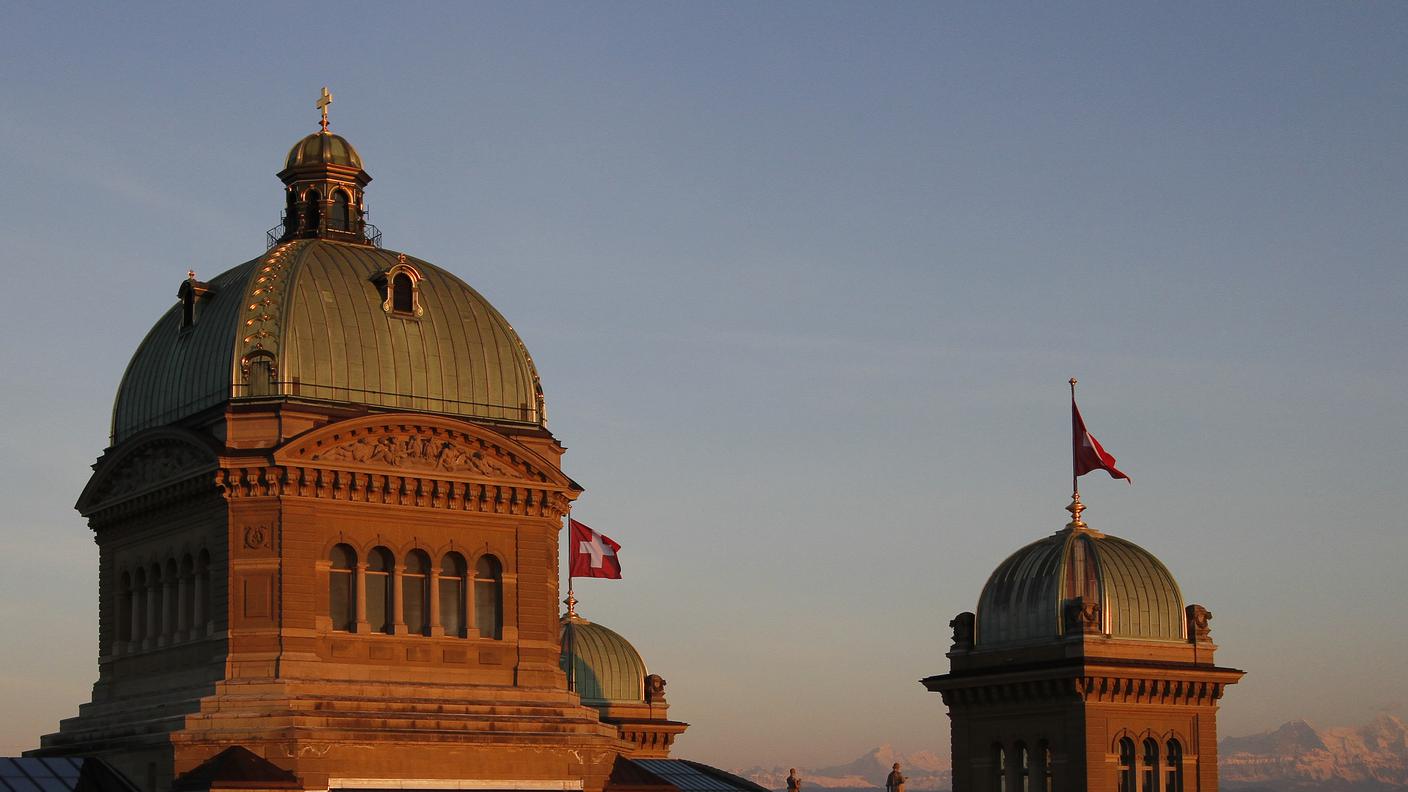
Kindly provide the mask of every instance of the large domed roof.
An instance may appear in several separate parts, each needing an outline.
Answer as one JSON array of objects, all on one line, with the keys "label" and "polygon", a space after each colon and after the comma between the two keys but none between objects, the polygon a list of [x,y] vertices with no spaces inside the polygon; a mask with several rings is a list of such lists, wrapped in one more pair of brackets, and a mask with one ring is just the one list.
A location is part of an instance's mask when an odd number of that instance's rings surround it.
[{"label": "large domed roof", "polygon": [[[313,238],[285,242],[205,283],[188,282],[181,294],[200,293],[193,306],[177,303],[156,324],[134,354],[118,390],[113,417],[114,445],[143,429],[168,424],[233,399],[284,398],[345,403],[383,409],[423,411],[538,426],[545,422],[539,379],[532,360],[513,328],[483,296],[453,275],[423,260],[368,245]],[[394,311],[388,284],[401,277],[416,290],[414,311]]]},{"label": "large domed roof", "polygon": [[[1116,638],[1164,641],[1184,641],[1184,604],[1176,580],[1156,557],[1131,542],[1082,528],[1069,528],[1023,547],[1001,563],[986,582],[978,604],[975,642],[978,649],[1056,641],[1073,632],[1090,632]],[[1080,619],[1072,606],[1078,599],[1086,606],[1086,617],[1096,622],[1087,626],[1071,623]]]},{"label": "large domed roof", "polygon": [[339,165],[361,169],[363,166],[361,158],[356,149],[342,136],[324,130],[310,134],[298,141],[290,150],[286,160],[285,168],[290,169],[301,166],[326,164]]},{"label": "large domed roof", "polygon": [[645,683],[647,671],[644,661],[634,647],[624,638],[610,629],[573,615],[563,617],[561,639],[562,646],[561,665],[564,671],[572,675],[575,690],[586,704],[600,705],[610,703],[645,703]]}]

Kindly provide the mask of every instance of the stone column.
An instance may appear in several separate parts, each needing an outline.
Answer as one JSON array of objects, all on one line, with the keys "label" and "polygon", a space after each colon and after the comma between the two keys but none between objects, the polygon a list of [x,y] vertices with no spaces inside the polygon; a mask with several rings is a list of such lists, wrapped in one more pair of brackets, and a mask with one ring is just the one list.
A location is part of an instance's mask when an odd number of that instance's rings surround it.
[{"label": "stone column", "polygon": [[392,590],[392,635],[406,635],[410,633],[404,620],[403,606],[404,564],[399,559],[393,566],[390,582]]},{"label": "stone column", "polygon": [[355,630],[358,634],[366,634],[371,630],[367,616],[366,601],[366,576],[367,566],[365,562],[359,561],[355,567],[355,601],[354,606],[356,623]]},{"label": "stone column", "polygon": [[438,565],[432,563],[429,575],[429,611],[430,633],[431,637],[442,637],[445,633],[441,618],[440,601],[440,570]]},{"label": "stone column", "polygon": [[461,595],[464,603],[465,633],[467,638],[476,638],[480,636],[475,608],[475,575],[474,568],[472,567],[467,570]]},{"label": "stone column", "polygon": [[142,612],[145,595],[144,591],[133,588],[129,593],[130,618],[128,636],[126,647],[128,651],[140,650],[146,627]]}]

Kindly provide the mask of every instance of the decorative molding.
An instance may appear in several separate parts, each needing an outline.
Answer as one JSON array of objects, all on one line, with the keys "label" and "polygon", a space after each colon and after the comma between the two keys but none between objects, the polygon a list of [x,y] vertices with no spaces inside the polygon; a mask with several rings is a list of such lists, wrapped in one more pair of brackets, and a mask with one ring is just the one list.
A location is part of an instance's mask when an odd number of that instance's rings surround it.
[{"label": "decorative molding", "polygon": [[76,507],[80,513],[90,517],[115,505],[139,497],[150,503],[164,501],[171,496],[169,491],[181,484],[183,493],[192,491],[185,484],[190,480],[214,470],[216,463],[215,453],[197,437],[181,430],[157,429],[142,433],[102,457],[94,466],[95,471],[77,502]]},{"label": "decorative molding", "polygon": [[322,500],[393,505],[516,516],[558,518],[565,514],[571,502],[566,490],[541,484],[534,486],[459,481],[441,478],[307,467],[254,466],[223,468],[215,472],[215,482],[226,499],[273,497],[313,498]]},{"label": "decorative molding", "polygon": [[503,479],[530,480],[528,472],[523,465],[512,466],[494,457],[493,449],[477,448],[458,440],[407,433],[368,435],[337,445],[325,447],[308,455],[311,462],[351,462],[361,465],[383,465],[414,470],[426,470]]},{"label": "decorative molding", "polygon": [[558,469],[556,465],[533,451],[486,427],[454,419],[420,414],[392,413],[349,419],[321,427],[288,442],[274,453],[274,463],[287,466],[340,468],[352,472],[428,475],[465,480],[509,482],[519,485],[576,492],[581,489]]},{"label": "decorative molding", "polygon": [[258,524],[244,527],[244,546],[249,549],[268,549],[271,545],[273,526],[266,524]]}]

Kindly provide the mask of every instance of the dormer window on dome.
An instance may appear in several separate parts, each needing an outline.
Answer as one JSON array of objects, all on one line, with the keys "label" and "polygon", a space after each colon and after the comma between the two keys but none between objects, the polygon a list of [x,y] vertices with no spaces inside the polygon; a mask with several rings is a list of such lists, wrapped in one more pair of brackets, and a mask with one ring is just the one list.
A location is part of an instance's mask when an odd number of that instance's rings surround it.
[{"label": "dormer window on dome", "polygon": [[194,270],[190,270],[178,290],[178,297],[182,305],[182,330],[192,327],[197,319],[201,305],[214,295],[214,290],[207,284],[196,279]]},{"label": "dormer window on dome", "polygon": [[423,315],[424,309],[421,303],[420,286],[424,278],[420,271],[408,261],[406,255],[400,254],[395,265],[373,278],[381,291],[383,311],[389,314],[406,318],[417,318]]}]

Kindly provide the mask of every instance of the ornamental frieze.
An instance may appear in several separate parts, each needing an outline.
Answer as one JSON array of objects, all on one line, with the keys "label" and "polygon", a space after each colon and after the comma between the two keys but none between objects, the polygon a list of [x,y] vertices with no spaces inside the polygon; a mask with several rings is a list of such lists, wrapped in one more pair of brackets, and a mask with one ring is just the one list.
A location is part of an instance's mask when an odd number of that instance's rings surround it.
[{"label": "ornamental frieze", "polygon": [[525,480],[529,478],[523,469],[505,464],[479,449],[436,436],[406,435],[371,435],[310,453],[308,459],[315,462],[352,462],[362,465],[380,465],[413,470],[436,471],[476,476]]},{"label": "ornamental frieze", "polygon": [[99,462],[93,477],[76,505],[86,516],[115,502],[169,488],[198,474],[209,472],[216,466],[213,453],[181,436],[161,429],[159,435],[127,444]]}]

